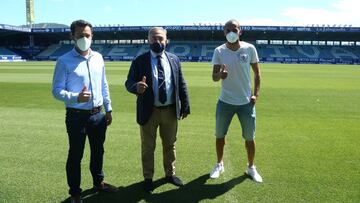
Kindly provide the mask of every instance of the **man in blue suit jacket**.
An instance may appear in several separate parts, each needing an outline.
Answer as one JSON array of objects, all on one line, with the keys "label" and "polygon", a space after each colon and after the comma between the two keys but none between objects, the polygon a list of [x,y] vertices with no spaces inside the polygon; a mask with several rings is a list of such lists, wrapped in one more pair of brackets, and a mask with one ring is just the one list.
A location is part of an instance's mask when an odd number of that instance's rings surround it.
[{"label": "man in blue suit jacket", "polygon": [[177,186],[182,186],[183,182],[175,174],[175,161],[176,155],[175,146],[178,122],[178,119],[184,119],[190,112],[188,94],[185,81],[182,74],[179,58],[175,55],[164,50],[167,42],[166,30],[160,27],[154,27],[149,30],[148,39],[150,46],[150,51],[144,53],[135,58],[131,65],[125,85],[129,92],[137,95],[137,122],[140,126],[141,141],[142,161],[144,181],[144,190],[147,192],[152,192],[154,188],[152,179],[154,174],[154,154],[156,143],[156,136],[157,128],[159,127],[163,148],[163,159],[164,169],[167,181]]}]

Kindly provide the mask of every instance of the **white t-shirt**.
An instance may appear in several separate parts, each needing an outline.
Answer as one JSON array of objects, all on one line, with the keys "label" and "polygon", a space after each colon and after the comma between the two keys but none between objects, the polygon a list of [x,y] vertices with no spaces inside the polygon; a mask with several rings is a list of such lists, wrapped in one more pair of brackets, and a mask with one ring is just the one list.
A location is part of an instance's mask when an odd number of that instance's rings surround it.
[{"label": "white t-shirt", "polygon": [[229,104],[236,105],[243,105],[249,103],[250,101],[252,85],[251,84],[250,63],[258,63],[259,61],[256,49],[253,45],[246,42],[240,41],[240,47],[237,51],[233,51],[227,48],[226,43],[216,48],[213,55],[212,62],[213,65],[218,65],[225,64],[228,70],[228,75],[226,79],[222,81],[222,85],[220,97],[220,100]]}]

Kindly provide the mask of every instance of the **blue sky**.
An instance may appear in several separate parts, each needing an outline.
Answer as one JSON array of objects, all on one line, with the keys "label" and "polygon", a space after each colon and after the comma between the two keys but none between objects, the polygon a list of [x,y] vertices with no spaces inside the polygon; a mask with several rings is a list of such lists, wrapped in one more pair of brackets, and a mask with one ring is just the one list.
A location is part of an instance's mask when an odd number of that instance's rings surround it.
[{"label": "blue sky", "polygon": [[[89,21],[94,25],[109,25],[117,24],[129,26],[134,25],[183,25],[223,23],[230,19],[238,19],[242,25],[297,25],[302,26],[315,24],[320,25],[351,25],[354,27],[360,27],[360,0],[258,0],[254,1],[228,0],[119,0],[35,0],[35,23],[42,23],[49,22],[65,24],[69,25],[73,20],[80,19],[84,19]],[[26,23],[25,8],[25,0],[1,0],[0,24],[21,25]]]}]

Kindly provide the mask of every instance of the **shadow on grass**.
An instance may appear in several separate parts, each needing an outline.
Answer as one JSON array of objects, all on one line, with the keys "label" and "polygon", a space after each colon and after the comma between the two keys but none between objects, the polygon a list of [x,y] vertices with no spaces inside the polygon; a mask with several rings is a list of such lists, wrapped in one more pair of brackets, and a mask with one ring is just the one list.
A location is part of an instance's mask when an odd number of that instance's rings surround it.
[{"label": "shadow on grass", "polygon": [[[93,189],[86,190],[82,193],[83,203],[107,202],[138,202],[142,200],[149,202],[187,202],[185,203],[198,202],[207,199],[213,199],[224,194],[232,189],[232,188],[241,183],[249,177],[247,175],[243,175],[220,184],[206,184],[206,182],[209,178],[209,174],[205,174],[195,179],[181,187],[174,189],[158,193],[156,193],[156,189],[153,194],[150,194],[143,192],[143,182],[139,182],[125,187],[119,187],[119,191],[116,193],[96,193]],[[159,179],[154,181],[154,185],[155,189],[167,183],[165,179]],[[68,197],[68,199],[64,200],[63,203],[70,202]]]}]

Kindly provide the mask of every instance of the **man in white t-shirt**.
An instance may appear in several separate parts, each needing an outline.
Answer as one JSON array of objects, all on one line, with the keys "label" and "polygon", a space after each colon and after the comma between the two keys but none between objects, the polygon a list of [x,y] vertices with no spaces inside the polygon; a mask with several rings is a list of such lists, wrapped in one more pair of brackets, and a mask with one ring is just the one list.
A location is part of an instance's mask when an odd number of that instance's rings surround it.
[{"label": "man in white t-shirt", "polygon": [[[258,63],[259,61],[256,49],[253,45],[239,40],[241,33],[239,21],[234,20],[229,20],[224,27],[224,31],[227,41],[226,43],[216,48],[212,59],[213,69],[212,77],[215,82],[221,79],[222,85],[220,98],[217,104],[216,115],[216,143],[217,163],[210,175],[211,178],[217,178],[224,172],[223,151],[225,143],[225,137],[232,119],[235,114],[237,115],[241,125],[242,131],[242,135],[245,140],[245,145],[247,153],[248,165],[246,172],[256,182],[262,182],[262,178],[257,171],[254,164],[255,150],[255,131],[256,119],[255,104],[259,96],[260,82],[260,69]],[[254,71],[254,89],[252,94],[251,76],[250,69]]]}]

